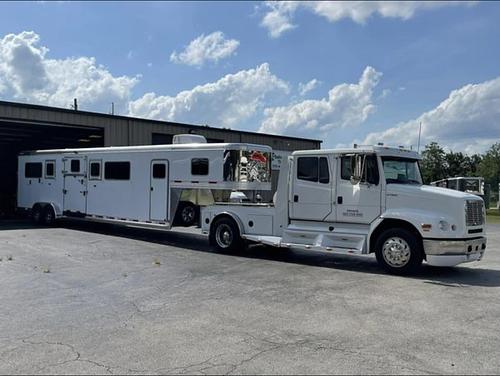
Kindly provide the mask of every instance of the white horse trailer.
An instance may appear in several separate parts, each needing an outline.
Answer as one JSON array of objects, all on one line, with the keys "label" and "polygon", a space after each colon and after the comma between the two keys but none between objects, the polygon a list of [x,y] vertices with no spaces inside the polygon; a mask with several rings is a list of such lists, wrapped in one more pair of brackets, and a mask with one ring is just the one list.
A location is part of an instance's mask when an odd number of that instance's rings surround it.
[{"label": "white horse trailer", "polygon": [[218,200],[228,200],[232,191],[250,192],[271,189],[271,148],[263,145],[219,143],[192,143],[171,145],[93,148],[32,151],[20,154],[18,160],[18,208],[30,211],[34,220],[48,224],[58,218],[67,217],[77,217],[101,221],[111,221],[127,224],[160,226],[169,229],[173,224],[180,207],[189,202],[195,205],[206,205]]}]

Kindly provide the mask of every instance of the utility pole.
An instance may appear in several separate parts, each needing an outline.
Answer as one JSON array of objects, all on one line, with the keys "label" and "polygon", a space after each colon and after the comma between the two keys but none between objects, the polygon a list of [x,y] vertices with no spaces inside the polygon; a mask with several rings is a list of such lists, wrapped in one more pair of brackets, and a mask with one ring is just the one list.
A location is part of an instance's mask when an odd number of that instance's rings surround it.
[{"label": "utility pole", "polygon": [[78,111],[78,107],[77,98],[74,98],[74,101],[72,106],[71,106],[74,111]]},{"label": "utility pole", "polygon": [[114,115],[114,102],[112,102],[111,105],[111,114]]}]

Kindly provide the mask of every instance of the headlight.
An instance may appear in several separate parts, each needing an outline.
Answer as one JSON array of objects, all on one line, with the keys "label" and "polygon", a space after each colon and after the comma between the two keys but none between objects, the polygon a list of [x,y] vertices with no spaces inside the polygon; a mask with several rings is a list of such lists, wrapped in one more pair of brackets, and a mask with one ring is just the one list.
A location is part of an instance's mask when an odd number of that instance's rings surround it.
[{"label": "headlight", "polygon": [[449,223],[447,221],[443,220],[442,220],[440,221],[439,222],[439,229],[443,231],[448,231],[449,229]]}]

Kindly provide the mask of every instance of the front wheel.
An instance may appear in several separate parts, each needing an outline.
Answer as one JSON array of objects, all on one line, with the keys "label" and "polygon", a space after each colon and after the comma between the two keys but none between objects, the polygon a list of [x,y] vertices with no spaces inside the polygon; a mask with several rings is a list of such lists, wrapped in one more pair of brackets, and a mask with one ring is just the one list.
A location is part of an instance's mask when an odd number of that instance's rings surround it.
[{"label": "front wheel", "polygon": [[240,235],[239,229],[236,223],[232,219],[226,218],[221,218],[214,223],[211,228],[209,237],[210,243],[213,246],[219,251],[234,251],[242,249],[244,245],[243,241]]},{"label": "front wheel", "polygon": [[420,268],[423,260],[423,252],[421,243],[416,235],[406,229],[398,228],[385,230],[377,240],[375,247],[376,258],[379,264],[387,271],[393,274],[397,274],[401,275],[414,273]]}]

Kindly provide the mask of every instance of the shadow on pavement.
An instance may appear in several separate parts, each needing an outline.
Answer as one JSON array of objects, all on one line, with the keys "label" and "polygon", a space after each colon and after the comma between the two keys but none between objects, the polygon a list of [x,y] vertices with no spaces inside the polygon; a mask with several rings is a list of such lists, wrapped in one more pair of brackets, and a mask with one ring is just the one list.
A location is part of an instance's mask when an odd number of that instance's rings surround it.
[{"label": "shadow on pavement", "polygon": [[[289,263],[341,270],[381,275],[388,274],[378,266],[374,257],[366,257],[305,251],[299,250],[281,249],[259,245],[252,245],[245,250],[229,253],[221,253],[211,249],[208,243],[207,236],[195,233],[145,229],[102,223],[75,221],[60,222],[61,227],[79,231],[98,233],[187,249],[194,251],[219,254],[231,257],[235,256],[247,258]],[[444,268],[425,265],[418,274],[400,278],[409,278],[423,281],[424,283],[449,287],[466,287],[471,286],[494,287],[500,287],[500,270],[462,266]],[[0,230],[32,229],[39,228],[26,221],[0,221]]]}]

